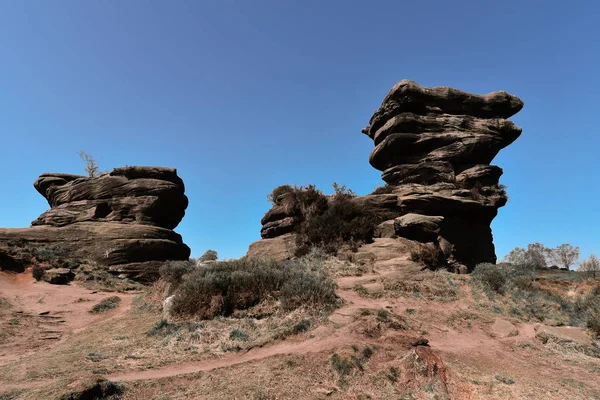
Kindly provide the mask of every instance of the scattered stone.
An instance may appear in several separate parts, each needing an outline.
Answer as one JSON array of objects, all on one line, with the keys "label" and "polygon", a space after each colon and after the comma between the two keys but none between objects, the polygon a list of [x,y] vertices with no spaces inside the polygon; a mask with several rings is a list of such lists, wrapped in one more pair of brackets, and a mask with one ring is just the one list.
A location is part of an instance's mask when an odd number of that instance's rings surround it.
[{"label": "scattered stone", "polygon": [[492,326],[492,332],[495,338],[503,338],[517,336],[519,333],[517,328],[510,322],[504,319],[497,318]]},{"label": "scattered stone", "polygon": [[584,347],[591,346],[593,342],[583,330],[578,327],[566,326],[556,327],[537,324],[534,329],[536,330],[535,337],[545,344],[550,341],[555,342],[560,344],[564,344]]}]

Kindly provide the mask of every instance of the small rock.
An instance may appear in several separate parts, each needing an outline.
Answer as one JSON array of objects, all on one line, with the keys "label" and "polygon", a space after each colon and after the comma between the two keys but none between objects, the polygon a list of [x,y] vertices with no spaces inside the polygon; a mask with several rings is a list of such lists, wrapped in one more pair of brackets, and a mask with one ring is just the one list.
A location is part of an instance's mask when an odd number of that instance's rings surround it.
[{"label": "small rock", "polygon": [[163,319],[168,322],[170,322],[172,318],[172,311],[173,303],[175,295],[174,295],[167,297],[163,302],[162,307],[163,305]]},{"label": "small rock", "polygon": [[492,326],[492,332],[495,337],[499,338],[503,338],[508,337],[517,336],[519,333],[517,329],[513,324],[506,320],[499,318],[497,318]]},{"label": "small rock", "polygon": [[410,345],[414,347],[421,346],[429,346],[428,344],[429,340],[423,337],[419,337],[421,338],[414,339],[410,341]]},{"label": "small rock", "polygon": [[41,312],[37,315],[47,315],[51,312],[49,311],[43,311],[45,312]]},{"label": "small rock", "polygon": [[383,222],[375,227],[374,232],[374,237],[379,238],[395,238],[397,237],[394,226],[394,220],[389,220]]}]

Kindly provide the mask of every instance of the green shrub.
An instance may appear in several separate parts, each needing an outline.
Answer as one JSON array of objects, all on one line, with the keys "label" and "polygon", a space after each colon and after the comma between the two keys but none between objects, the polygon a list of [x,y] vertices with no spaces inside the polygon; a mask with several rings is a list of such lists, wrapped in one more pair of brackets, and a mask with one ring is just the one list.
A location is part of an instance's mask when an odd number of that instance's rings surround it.
[{"label": "green shrub", "polygon": [[327,196],[313,185],[303,186],[295,186],[285,185],[275,188],[268,198],[274,205],[284,207],[286,215],[295,217],[298,222],[293,229],[296,234],[297,248],[296,256],[301,256],[307,254],[311,247],[316,246],[324,249],[331,254],[336,254],[342,245],[349,243],[354,250],[363,242],[368,242],[372,240],[375,226],[384,221],[393,217],[363,206],[354,201],[356,194],[344,185],[333,183],[334,195]]},{"label": "green shrub", "polygon": [[502,294],[504,291],[506,282],[506,278],[503,272],[496,265],[487,263],[483,263],[477,265],[471,275],[472,280],[480,283],[486,287],[497,293]]},{"label": "green shrub", "polygon": [[116,296],[111,296],[101,301],[95,305],[93,307],[91,311],[89,312],[94,313],[100,313],[108,311],[117,307],[121,300],[120,297]]},{"label": "green shrub", "polygon": [[234,329],[230,331],[229,338],[232,340],[247,341],[249,337],[247,333],[244,331],[240,329]]},{"label": "green shrub", "polygon": [[160,267],[159,272],[162,279],[176,287],[182,282],[183,276],[188,274],[194,271],[196,267],[193,262],[187,261],[167,261]]},{"label": "green shrub", "polygon": [[212,261],[216,261],[218,258],[218,253],[214,250],[208,249],[204,254],[199,257],[198,261],[201,262]]},{"label": "green shrub", "polygon": [[32,253],[36,260],[40,262],[50,262],[64,257],[67,253],[65,249],[59,246],[53,245],[48,246],[44,246],[38,247],[33,248]]},{"label": "green shrub", "polygon": [[354,366],[352,362],[348,358],[344,357],[340,357],[336,352],[330,358],[331,365],[333,369],[339,376],[341,381],[348,375],[352,372]]},{"label": "green shrub", "polygon": [[370,209],[363,207],[352,200],[352,196],[345,194],[335,194],[324,209],[317,209],[318,213],[305,214],[303,222],[297,228],[297,245],[301,252],[313,246],[321,247],[328,253],[336,255],[341,246],[348,243],[354,251],[362,243],[368,243],[372,241],[375,227],[384,220],[389,218]]},{"label": "green shrub", "polygon": [[392,194],[394,190],[395,186],[386,183],[382,186],[379,186],[374,189],[371,194],[372,195],[388,194]]},{"label": "green shrub", "polygon": [[116,400],[121,399],[125,391],[125,386],[119,383],[115,383],[104,379],[99,379],[97,382],[80,391],[67,393],[60,397],[60,400],[80,400],[95,399]]},{"label": "green shrub", "polygon": [[305,332],[309,329],[311,325],[311,321],[308,319],[304,318],[293,326],[292,329],[292,333],[294,334],[298,334],[300,333]]},{"label": "green shrub", "polygon": [[46,269],[48,269],[48,267],[41,265],[34,265],[32,269],[32,275],[36,281],[40,281],[42,278],[44,274]]},{"label": "green shrub", "polygon": [[250,308],[269,298],[281,301],[282,308],[289,310],[305,305],[330,308],[338,302],[335,293],[335,282],[324,274],[322,263],[317,260],[309,267],[300,260],[292,260],[285,262],[279,262],[251,259],[239,259],[222,262],[202,268],[198,268],[188,275],[175,292],[173,310],[175,314],[196,316],[202,319],[209,319],[219,315],[227,316],[238,310]]},{"label": "green shrub", "polygon": [[495,379],[503,383],[508,384],[514,384],[515,382],[513,378],[506,376],[501,375],[497,375],[496,374]]},{"label": "green shrub", "polygon": [[204,328],[204,323],[202,322],[185,321],[170,323],[165,320],[161,320],[154,325],[146,334],[148,336],[160,336],[165,337],[179,334],[180,331],[185,330],[190,333],[195,332],[196,330]]},{"label": "green shrub", "polygon": [[293,192],[298,189],[296,188],[298,187],[293,187],[289,185],[283,185],[276,187],[272,192],[267,195],[267,200],[276,205],[281,204],[278,201],[279,197],[284,194]]}]

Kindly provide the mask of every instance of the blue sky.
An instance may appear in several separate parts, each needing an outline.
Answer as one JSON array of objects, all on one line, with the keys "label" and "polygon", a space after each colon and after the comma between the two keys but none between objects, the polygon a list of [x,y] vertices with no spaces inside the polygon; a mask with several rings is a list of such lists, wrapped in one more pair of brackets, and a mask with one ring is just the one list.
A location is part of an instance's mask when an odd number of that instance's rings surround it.
[{"label": "blue sky", "polygon": [[178,229],[196,257],[210,247],[227,259],[244,255],[250,242],[259,239],[260,219],[270,206],[265,197],[277,184],[315,184],[329,193],[335,180],[365,195],[381,182],[380,173],[367,163],[374,143],[361,132],[389,89],[400,79],[411,79],[428,86],[447,85],[481,94],[504,89],[524,99],[525,107],[513,120],[524,129],[521,137],[493,161],[505,170],[501,182],[507,185],[510,199],[492,225],[499,258],[515,247],[538,241],[552,247],[565,242],[580,246],[584,256],[600,252],[599,165],[600,134],[597,123],[600,87],[600,3],[589,1],[343,1],[339,0],[153,1],[0,1],[0,131],[3,139],[0,148],[0,227],[25,227],[49,206],[31,185],[42,172],[84,173],[77,152],[82,149],[98,158],[103,169],[126,165],[155,165],[176,167],[186,184],[190,205]]}]

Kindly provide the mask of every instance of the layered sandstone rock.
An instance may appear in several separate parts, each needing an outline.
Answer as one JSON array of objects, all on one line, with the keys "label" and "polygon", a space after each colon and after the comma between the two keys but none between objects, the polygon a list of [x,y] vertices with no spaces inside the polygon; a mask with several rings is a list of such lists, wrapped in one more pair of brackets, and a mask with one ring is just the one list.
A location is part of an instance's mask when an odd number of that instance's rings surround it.
[{"label": "layered sandstone rock", "polygon": [[165,260],[184,260],[189,258],[190,250],[183,242],[181,236],[173,231],[183,217],[188,204],[183,182],[174,169],[157,167],[124,167],[96,177],[51,173],[42,174],[34,183],[36,190],[46,198],[51,208],[33,221],[31,228],[15,229],[0,229],[0,269],[22,269],[27,259],[18,248],[32,249],[52,245],[82,263],[89,263],[117,274],[125,274],[136,280],[150,280],[154,278],[161,262]]},{"label": "layered sandstone rock", "polygon": [[400,217],[394,221],[395,234],[422,242],[436,242],[449,264],[463,264],[471,268],[479,262],[496,262],[490,225],[499,208],[506,204],[507,196],[499,181],[503,169],[490,164],[499,151],[517,139],[522,130],[507,119],[522,109],[523,103],[519,98],[502,91],[481,96],[446,87],[426,88],[406,79],[393,86],[363,132],[376,143],[369,160],[372,166],[382,171],[382,179],[392,186],[400,208]]},{"label": "layered sandstone rock", "polygon": [[[438,254],[430,258],[442,260],[443,266],[455,271],[471,269],[478,263],[496,261],[490,225],[499,208],[506,204],[507,197],[503,186],[498,183],[503,169],[490,164],[499,151],[517,139],[522,130],[507,119],[523,108],[523,102],[518,98],[505,92],[496,92],[485,95],[477,95],[446,87],[426,88],[406,79],[393,86],[363,132],[373,140],[375,145],[369,160],[372,166],[382,171],[382,178],[388,185],[389,193],[352,198],[362,207],[396,215],[395,219],[383,223],[375,229],[375,236],[391,238],[402,237],[434,249]],[[275,201],[276,205],[262,218],[261,238],[270,239],[294,232],[303,217],[296,208],[285,207],[285,201]]]}]

